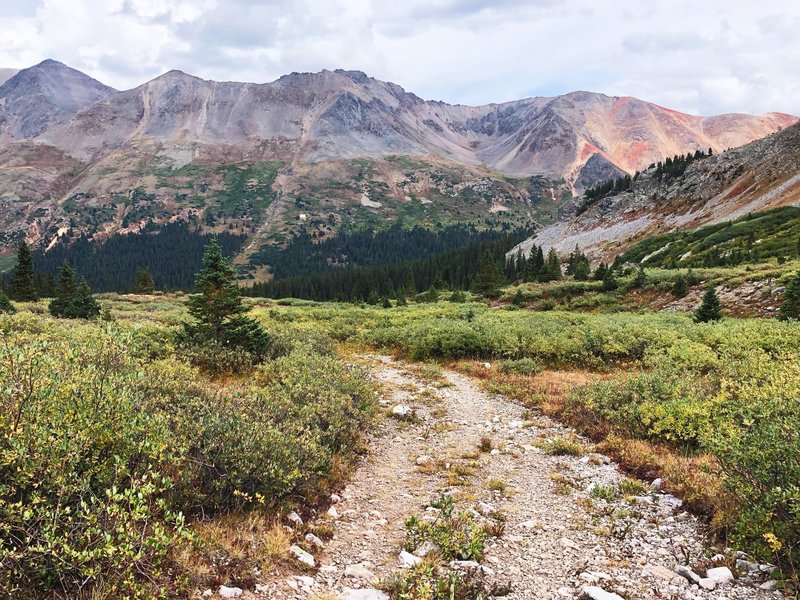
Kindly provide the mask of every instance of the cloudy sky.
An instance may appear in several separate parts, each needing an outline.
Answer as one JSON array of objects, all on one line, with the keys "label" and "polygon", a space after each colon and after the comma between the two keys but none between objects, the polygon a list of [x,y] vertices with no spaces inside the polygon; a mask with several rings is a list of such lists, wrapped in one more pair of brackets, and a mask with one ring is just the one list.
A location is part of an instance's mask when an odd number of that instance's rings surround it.
[{"label": "cloudy sky", "polygon": [[362,70],[377,78],[392,81],[422,97],[464,104],[482,104],[538,95],[554,95],[578,89],[634,96],[686,112],[708,114],[733,111],[759,113],[775,110],[800,114],[800,3],[795,0],[691,0],[255,0],[1,0],[0,67],[26,67],[50,57],[59,60],[119,89],[130,88],[173,68],[209,79],[268,82],[288,72],[341,68]]}]

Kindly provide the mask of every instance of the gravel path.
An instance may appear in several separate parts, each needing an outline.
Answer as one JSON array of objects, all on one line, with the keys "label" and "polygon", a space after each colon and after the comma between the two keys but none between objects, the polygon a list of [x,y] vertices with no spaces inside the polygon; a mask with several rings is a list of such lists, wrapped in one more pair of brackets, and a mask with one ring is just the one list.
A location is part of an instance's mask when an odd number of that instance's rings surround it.
[{"label": "gravel path", "polygon": [[[260,596],[278,599],[322,598],[369,599],[382,597],[371,589],[377,581],[399,570],[404,520],[414,514],[424,514],[426,507],[442,493],[454,494],[458,508],[485,514],[500,511],[507,518],[503,536],[489,539],[483,564],[491,569],[490,579],[500,584],[511,583],[510,599],[547,599],[588,597],[603,598],[599,589],[630,599],[655,598],[735,600],[784,597],[781,592],[762,589],[766,576],[758,571],[707,590],[674,573],[676,565],[695,565],[715,554],[706,546],[700,523],[682,509],[678,499],[645,486],[611,497],[624,477],[606,457],[596,454],[556,456],[544,451],[553,440],[581,441],[568,429],[544,417],[530,413],[513,401],[486,393],[469,377],[450,371],[442,372],[446,383],[432,384],[420,380],[406,366],[383,356],[372,357],[374,375],[385,387],[384,408],[406,405],[414,409],[415,419],[407,421],[387,417],[372,436],[371,451],[333,507],[337,515],[321,517],[333,524],[334,536],[316,556],[316,570],[282,578],[257,588]],[[483,436],[491,438],[494,448],[491,452],[477,452]],[[457,470],[461,481],[452,481]]]}]

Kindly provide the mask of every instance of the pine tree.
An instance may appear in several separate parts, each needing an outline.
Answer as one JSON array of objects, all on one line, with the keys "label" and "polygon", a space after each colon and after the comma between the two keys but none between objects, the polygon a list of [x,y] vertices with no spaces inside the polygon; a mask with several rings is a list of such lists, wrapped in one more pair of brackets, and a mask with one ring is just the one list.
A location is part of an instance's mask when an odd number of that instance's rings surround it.
[{"label": "pine tree", "polygon": [[512,298],[512,304],[517,307],[521,307],[525,305],[525,296],[521,288],[518,288]]},{"label": "pine tree", "polygon": [[609,269],[605,262],[601,262],[596,269],[593,274],[594,279],[600,281],[604,279],[606,274]]},{"label": "pine tree", "polygon": [[189,313],[200,323],[201,327],[208,329],[213,336],[219,340],[223,340],[226,322],[232,318],[245,312],[242,302],[240,292],[235,280],[235,271],[224,257],[216,238],[213,238],[206,250],[203,257],[203,268],[197,275],[195,281],[195,288],[196,294],[189,296]]},{"label": "pine tree", "polygon": [[77,286],[75,279],[75,273],[65,261],[62,266],[56,288],[56,295],[49,304],[49,311],[53,316],[64,317],[68,305],[76,294]]},{"label": "pine tree", "polygon": [[721,320],[722,316],[721,305],[715,290],[714,286],[709,286],[704,295],[701,304],[694,314],[693,318],[696,323],[702,323]]},{"label": "pine tree", "polygon": [[403,287],[400,287],[397,292],[396,299],[396,306],[407,306],[407,300],[405,295],[405,291]]},{"label": "pine tree", "polygon": [[502,277],[498,271],[496,263],[489,250],[486,250],[480,261],[477,275],[472,285],[474,292],[490,298],[498,296],[499,288],[502,283]]},{"label": "pine tree", "polygon": [[636,273],[636,274],[632,282],[632,287],[637,288],[643,288],[647,281],[647,278],[644,267],[640,266]]},{"label": "pine tree", "polygon": [[11,281],[14,299],[20,301],[38,301],[39,295],[35,282],[36,276],[31,253],[26,241],[22,240],[18,246],[17,257],[17,265]]},{"label": "pine tree", "polygon": [[540,272],[538,277],[539,281],[545,282],[559,280],[562,278],[560,259],[554,248],[551,248],[548,253],[547,259],[544,266]]},{"label": "pine tree", "polygon": [[611,269],[607,269],[603,277],[602,282],[603,286],[603,290],[608,292],[616,290],[618,287],[618,283],[613,271]]},{"label": "pine tree", "polygon": [[91,289],[85,279],[82,279],[77,288],[74,294],[65,307],[63,316],[67,318],[75,318],[90,319],[100,314],[100,308],[93,295]]},{"label": "pine tree", "polygon": [[454,290],[448,300],[453,303],[462,303],[466,302],[466,296],[465,292],[459,289]]},{"label": "pine tree", "polygon": [[587,281],[589,277],[590,273],[590,267],[588,261],[584,260],[578,262],[575,268],[574,273],[574,279],[577,281]]},{"label": "pine tree", "polygon": [[674,297],[678,298],[682,298],[686,296],[688,292],[688,283],[687,279],[684,275],[680,274],[675,278],[671,292]]},{"label": "pine tree", "polygon": [[136,278],[133,290],[134,293],[139,294],[152,294],[155,288],[154,280],[152,274],[147,269],[139,268],[136,273]]},{"label": "pine tree", "polygon": [[784,293],[782,304],[778,313],[779,320],[796,320],[800,319],[800,272],[797,272],[787,284]]},{"label": "pine tree", "polygon": [[247,311],[242,302],[240,292],[235,280],[235,271],[224,257],[216,238],[212,238],[203,256],[203,268],[197,275],[195,281],[196,293],[189,297],[189,313],[197,320],[197,324],[186,324],[184,332],[186,340],[190,343],[201,344],[208,340],[228,346],[237,346],[247,351],[258,361],[264,360],[271,345],[269,336],[257,322],[242,315]]},{"label": "pine tree", "polygon": [[0,291],[0,314],[12,314],[16,313],[16,309],[9,299],[7,295],[2,291]]}]

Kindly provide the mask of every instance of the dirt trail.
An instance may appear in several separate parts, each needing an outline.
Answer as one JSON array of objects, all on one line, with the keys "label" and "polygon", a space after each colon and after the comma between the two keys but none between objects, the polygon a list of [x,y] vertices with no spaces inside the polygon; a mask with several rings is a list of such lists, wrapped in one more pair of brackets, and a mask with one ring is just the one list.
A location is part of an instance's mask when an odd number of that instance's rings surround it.
[{"label": "dirt trail", "polygon": [[[594,486],[613,491],[624,478],[607,458],[599,455],[553,456],[540,448],[550,440],[573,439],[573,432],[540,415],[532,415],[514,401],[486,393],[470,377],[444,370],[445,387],[424,382],[402,365],[386,357],[372,357],[374,376],[384,385],[386,396],[383,403],[387,411],[398,405],[412,406],[417,418],[413,423],[386,418],[372,435],[371,451],[335,505],[336,518],[322,517],[333,524],[335,535],[316,556],[318,571],[285,577],[258,588],[262,596],[278,599],[321,598],[369,599],[381,597],[362,590],[402,568],[398,556],[404,538],[403,523],[411,514],[425,514],[425,508],[442,493],[455,494],[457,507],[483,514],[500,510],[507,519],[503,536],[489,539],[483,564],[491,569],[491,581],[512,584],[511,599],[579,598],[585,586],[594,586],[629,598],[742,599],[782,597],[780,592],[759,589],[763,577],[744,577],[711,590],[702,589],[672,572],[676,564],[690,564],[709,554],[699,522],[681,509],[681,500],[650,489],[638,490],[638,496],[603,499]],[[458,487],[448,480],[447,465],[471,465],[474,469]],[[496,449],[478,454],[477,450],[482,436],[490,436]],[[437,468],[418,467],[416,460],[423,455],[435,458]]]}]

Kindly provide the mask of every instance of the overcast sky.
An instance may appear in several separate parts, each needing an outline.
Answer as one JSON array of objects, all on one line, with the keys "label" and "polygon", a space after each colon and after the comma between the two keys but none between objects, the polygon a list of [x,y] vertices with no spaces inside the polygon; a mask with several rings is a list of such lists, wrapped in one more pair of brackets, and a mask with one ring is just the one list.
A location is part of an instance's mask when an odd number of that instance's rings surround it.
[{"label": "overcast sky", "polygon": [[800,115],[800,0],[691,0],[373,0],[1,0],[0,67],[26,67],[48,58],[59,60],[117,88],[131,88],[173,68],[209,79],[266,82],[290,72],[340,68],[361,70],[377,78],[392,81],[424,98],[464,104],[479,104],[583,90],[634,96],[689,113],[751,112],[782,111]]}]

